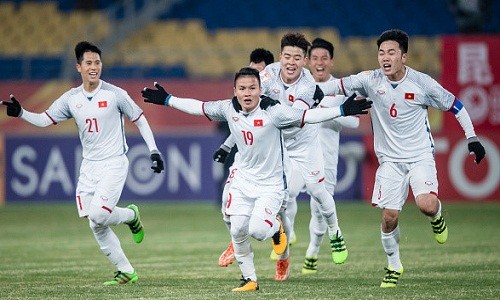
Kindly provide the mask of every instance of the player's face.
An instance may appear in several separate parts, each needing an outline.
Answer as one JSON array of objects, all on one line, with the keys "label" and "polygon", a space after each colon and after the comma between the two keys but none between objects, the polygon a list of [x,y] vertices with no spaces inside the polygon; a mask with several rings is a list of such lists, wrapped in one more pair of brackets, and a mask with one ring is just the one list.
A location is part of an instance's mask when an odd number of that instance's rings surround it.
[{"label": "player's face", "polygon": [[84,86],[92,86],[98,84],[100,77],[102,69],[101,59],[99,54],[94,52],[85,52],[83,55],[83,59],[81,64],[77,64],[77,70],[81,75]]},{"label": "player's face", "polygon": [[378,53],[378,62],[384,73],[390,81],[396,81],[400,80],[404,77],[405,71],[405,67],[404,67],[407,57],[406,53],[403,54],[401,48],[400,50],[399,44],[395,41],[388,40],[381,43]]},{"label": "player's face", "polygon": [[250,62],[249,67],[257,69],[259,72],[263,70],[266,66],[265,62],[263,61],[258,63],[252,62]]},{"label": "player's face", "polygon": [[285,83],[293,83],[298,79],[303,68],[307,64],[307,59],[304,52],[301,48],[294,46],[285,46],[282,51],[280,55],[281,70],[280,75],[282,79]]},{"label": "player's face", "polygon": [[315,48],[311,51],[308,64],[311,72],[316,82],[324,82],[328,80],[330,76],[333,65],[333,60],[330,55],[327,49],[321,48]]},{"label": "player's face", "polygon": [[261,88],[259,82],[257,78],[253,76],[241,76],[236,80],[234,90],[234,96],[236,96],[244,112],[250,112],[255,109],[258,104],[260,100]]}]

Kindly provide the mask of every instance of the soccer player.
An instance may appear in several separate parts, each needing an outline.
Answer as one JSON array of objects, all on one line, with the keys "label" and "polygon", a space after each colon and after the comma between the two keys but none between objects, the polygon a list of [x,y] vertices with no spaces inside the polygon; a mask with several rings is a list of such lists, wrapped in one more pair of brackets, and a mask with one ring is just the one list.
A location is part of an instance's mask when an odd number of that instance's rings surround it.
[{"label": "soccer player", "polygon": [[[224,163],[224,168],[227,168],[229,172],[223,188],[221,210],[224,222],[229,231],[231,224],[228,216],[225,212],[225,210],[228,198],[228,191],[233,177],[238,168],[237,163],[239,155],[237,152],[237,147],[232,147],[235,145],[230,134],[226,140],[214,154],[213,157],[216,162]],[[255,68],[260,72],[269,64],[274,63],[274,55],[269,50],[262,48],[256,48],[251,53],[249,67]],[[234,250],[232,241],[227,248],[221,254],[218,261],[219,266],[226,267],[234,262]],[[230,160],[230,154],[234,152],[234,158],[230,164],[226,165]],[[228,132],[229,130],[226,122],[221,122],[218,124],[223,124],[222,126],[226,127]]]},{"label": "soccer player", "polygon": [[403,266],[400,259],[400,239],[399,216],[408,195],[408,187],[411,187],[417,205],[421,212],[429,218],[436,241],[441,245],[447,241],[448,229],[442,214],[442,206],[438,196],[438,185],[434,155],[434,144],[429,125],[427,108],[431,106],[454,114],[465,133],[469,152],[475,153],[475,161],[478,165],[485,155],[485,150],[475,134],[474,128],[468,113],[461,101],[429,76],[407,66],[408,52],[408,35],[403,31],[395,29],[383,32],[377,40],[379,69],[360,73],[336,80],[321,87],[325,94],[348,94],[355,92],[374,100],[371,116],[374,138],[374,148],[380,165],[377,170],[371,204],[382,209],[381,239],[384,250],[387,255],[388,265],[385,269],[386,273],[381,284],[382,288],[396,287],[398,280],[403,272]]},{"label": "soccer player", "polygon": [[1,101],[7,108],[7,115],[20,118],[38,127],[44,127],[73,118],[78,128],[83,152],[79,178],[76,189],[76,203],[79,216],[87,218],[93,234],[103,253],[118,270],[112,280],[104,282],[104,285],[116,285],[134,283],[138,280],[138,275],[126,256],[117,237],[110,226],[121,224],[128,224],[135,243],[141,243],[144,237],[144,231],[138,207],[132,204],[124,208],[117,206],[128,172],[129,162],[126,155],[128,148],[125,138],[123,119],[124,114],[137,126],[150,151],[150,157],[153,164],[152,168],[155,173],[161,173],[164,168],[162,159],[157,147],[150,127],[142,111],[125,91],[100,79],[102,70],[101,51],[98,47],[84,40],[76,45],[75,52],[77,62],[76,67],[82,78],[82,85],[65,93],[52,103],[44,113],[35,113],[24,110],[14,96],[10,96],[12,102]]},{"label": "soccer player", "polygon": [[[290,128],[284,129],[284,135],[285,145],[291,161],[292,175],[290,181],[289,194],[290,198],[296,197],[300,192],[305,182],[306,190],[318,204],[322,214],[325,218],[328,228],[333,261],[337,264],[345,263],[348,253],[342,233],[338,224],[335,202],[331,194],[327,191],[324,181],[324,168],[323,155],[318,137],[318,129],[316,125],[306,125],[302,128]],[[263,94],[280,101],[281,104],[302,109],[313,109],[322,98],[323,94],[308,70],[304,68],[307,62],[307,55],[310,44],[302,33],[286,33],[281,40],[281,45],[280,61],[269,65],[261,73],[263,90]],[[288,250],[278,258],[275,279],[284,280],[288,277],[289,269],[289,255]],[[286,226],[287,233],[291,236],[290,229]]]},{"label": "soccer player", "polygon": [[[339,144],[340,132],[343,127],[352,128],[358,128],[360,119],[356,116],[347,116],[341,117],[319,124],[318,135],[323,152],[325,171],[325,178],[324,182],[328,192],[333,196],[337,180],[337,168],[339,152]],[[321,38],[316,38],[312,42],[308,55],[308,66],[316,83],[321,83],[331,81],[335,79],[331,74],[334,62],[334,45],[328,41]],[[310,202],[311,216],[309,227],[310,241],[306,253],[304,264],[302,270],[302,274],[311,274],[317,272],[317,265],[318,255],[323,238],[327,229],[327,225],[318,206],[318,203],[311,198]],[[346,100],[345,96],[325,96],[318,107],[328,107],[339,106]],[[297,209],[296,199],[289,199],[287,210],[287,214],[293,226]]]},{"label": "soccer player", "polygon": [[261,100],[261,83],[259,73],[255,68],[245,67],[235,74],[234,85],[234,98],[226,100],[205,102],[194,99],[174,97],[165,91],[159,84],[155,83],[156,89],[146,88],[142,91],[145,102],[169,106],[193,115],[204,115],[211,120],[227,122],[240,154],[238,171],[234,175],[229,191],[229,198],[225,212],[230,216],[232,241],[234,249],[234,254],[242,273],[242,284],[232,291],[254,291],[259,289],[253,259],[254,255],[249,238],[252,237],[260,241],[272,238],[274,251],[279,254],[284,252],[287,245],[287,238],[284,232],[282,223],[278,216],[286,194],[286,181],[284,159],[285,155],[281,128],[299,127],[307,123],[316,123],[345,115],[364,114],[371,104],[368,100],[357,101],[352,97],[339,107],[323,108],[312,111],[289,107],[267,97]]}]

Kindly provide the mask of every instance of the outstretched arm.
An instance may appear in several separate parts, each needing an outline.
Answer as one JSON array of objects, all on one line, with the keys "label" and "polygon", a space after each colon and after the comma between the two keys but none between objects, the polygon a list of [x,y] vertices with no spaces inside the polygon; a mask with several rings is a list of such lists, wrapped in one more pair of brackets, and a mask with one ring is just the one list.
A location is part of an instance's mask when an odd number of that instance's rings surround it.
[{"label": "outstretched arm", "polygon": [[195,99],[187,98],[181,98],[173,96],[167,92],[166,93],[165,89],[155,81],[154,85],[156,89],[147,88],[147,87],[143,89],[142,94],[145,103],[151,103],[159,105],[163,105],[172,107],[192,115],[204,115],[203,108],[203,101]]},{"label": "outstretched arm", "polygon": [[311,109],[306,111],[304,117],[304,123],[317,123],[328,120],[336,118],[342,116],[348,116],[362,114],[367,114],[369,108],[371,108],[372,101],[365,99],[355,100],[357,94],[352,94],[342,105],[338,106],[329,108],[321,108]]},{"label": "outstretched arm", "polygon": [[7,108],[6,112],[8,116],[13,117],[19,117],[27,122],[39,127],[45,127],[49,125],[54,124],[54,121],[45,113],[33,113],[23,109],[19,102],[13,95],[9,95],[12,102],[4,101],[0,101],[0,103],[6,106]]}]

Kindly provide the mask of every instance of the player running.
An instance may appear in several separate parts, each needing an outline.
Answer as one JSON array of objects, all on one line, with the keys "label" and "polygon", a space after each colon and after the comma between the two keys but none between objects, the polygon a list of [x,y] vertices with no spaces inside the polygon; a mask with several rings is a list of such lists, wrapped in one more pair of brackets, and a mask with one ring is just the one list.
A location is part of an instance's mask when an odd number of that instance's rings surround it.
[{"label": "player running", "polygon": [[438,196],[438,183],[434,152],[434,143],[430,129],[427,110],[429,106],[454,114],[465,133],[469,152],[475,154],[475,161],[478,165],[485,155],[485,151],[476,134],[469,114],[459,99],[429,76],[406,66],[408,55],[408,35],[403,31],[395,29],[383,32],[377,40],[379,69],[364,72],[321,85],[322,90],[327,94],[341,94],[348,95],[355,92],[374,100],[371,116],[374,139],[374,149],[379,162],[372,197],[372,205],[382,209],[381,239],[388,261],[386,272],[381,284],[382,288],[396,287],[399,279],[403,272],[403,266],[400,259],[400,239],[399,216],[408,195],[408,187],[411,187],[417,205],[421,212],[429,218],[436,241],[440,244],[446,243],[448,236],[448,228],[442,214],[442,206]]},{"label": "player running", "polygon": [[108,259],[118,270],[112,280],[104,282],[104,285],[117,285],[135,283],[138,279],[138,275],[126,256],[116,235],[111,228],[112,225],[127,224],[131,230],[135,243],[141,243],[144,237],[144,231],[138,207],[132,203],[126,209],[117,206],[128,172],[129,161],[126,155],[128,148],[125,138],[123,115],[127,116],[138,128],[149,149],[154,172],[161,173],[164,168],[162,159],[156,145],[152,132],[143,112],[125,91],[100,79],[102,70],[101,51],[98,47],[88,42],[82,41],[75,46],[75,53],[77,61],[76,68],[81,75],[82,85],[71,89],[56,100],[52,104],[44,113],[33,113],[24,109],[12,94],[11,102],[1,101],[7,108],[7,115],[20,118],[38,127],[44,127],[73,118],[78,128],[83,152],[79,178],[76,189],[76,202],[79,216],[88,218],[90,227],[101,250]]},{"label": "player running", "polygon": [[236,73],[234,81],[234,98],[226,100],[205,102],[193,99],[175,97],[166,92],[159,84],[155,83],[156,89],[145,88],[142,93],[145,102],[169,106],[194,115],[206,115],[210,120],[227,121],[240,154],[238,170],[229,189],[229,196],[226,212],[230,217],[231,225],[231,234],[235,257],[242,273],[242,284],[232,291],[254,291],[259,289],[253,258],[254,256],[249,237],[262,241],[271,238],[274,250],[278,253],[284,252],[288,242],[278,215],[286,193],[285,159],[286,155],[283,143],[282,129],[302,126],[306,123],[316,123],[345,115],[364,114],[371,104],[368,100],[356,101],[353,96],[340,107],[318,109],[313,111],[291,108],[269,98],[261,99],[261,83],[258,71],[247,66]]}]

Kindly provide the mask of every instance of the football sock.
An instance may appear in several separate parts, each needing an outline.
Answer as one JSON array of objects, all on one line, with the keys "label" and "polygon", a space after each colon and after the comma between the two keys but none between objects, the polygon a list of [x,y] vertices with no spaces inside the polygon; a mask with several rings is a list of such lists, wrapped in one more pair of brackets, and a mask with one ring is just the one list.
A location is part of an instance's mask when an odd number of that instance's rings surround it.
[{"label": "football sock", "polygon": [[381,231],[381,239],[384,250],[387,256],[388,262],[388,266],[396,271],[401,269],[402,265],[400,258],[399,244],[400,236],[400,231],[398,225],[393,231],[389,233],[385,233]]}]

